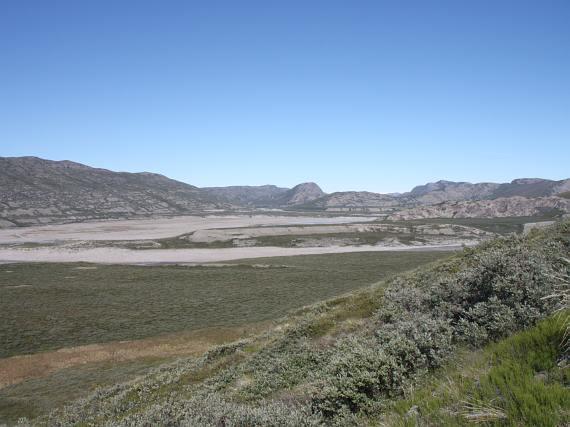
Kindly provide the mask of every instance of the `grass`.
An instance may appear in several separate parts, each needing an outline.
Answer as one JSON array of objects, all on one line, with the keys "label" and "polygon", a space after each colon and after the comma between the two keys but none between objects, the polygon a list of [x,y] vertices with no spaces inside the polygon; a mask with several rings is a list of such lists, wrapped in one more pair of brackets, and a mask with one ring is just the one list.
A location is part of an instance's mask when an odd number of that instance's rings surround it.
[{"label": "grass", "polygon": [[321,241],[324,243],[328,240],[335,240],[339,241],[344,240],[349,241],[351,245],[375,245],[389,238],[395,239],[404,244],[410,244],[415,241],[424,241],[426,237],[429,239],[430,236],[420,236],[412,233],[365,232],[346,232],[342,233],[324,233],[316,234],[294,235],[268,236],[254,237],[257,246],[297,247],[304,242],[307,241],[314,243]]},{"label": "grass", "polygon": [[[413,391],[408,398],[392,402],[383,419],[388,425],[401,426],[429,425],[448,426],[464,426],[485,422],[485,425],[512,426],[528,425],[544,427],[566,425],[570,420],[568,409],[570,398],[570,373],[568,368],[558,367],[557,362],[562,353],[563,316],[553,316],[530,329],[493,344],[482,350],[475,352],[465,350],[453,363],[435,373],[420,387]],[[418,415],[411,417],[407,415],[414,406]]]},{"label": "grass", "polygon": [[139,375],[146,373],[150,368],[165,363],[164,359],[145,358],[134,361],[119,363],[110,362],[81,365],[61,370],[44,378],[30,379],[20,384],[0,389],[0,423],[14,423],[22,416],[33,418],[43,414],[67,402],[78,398],[100,387],[109,386],[118,382],[126,382]]},{"label": "grass", "polygon": [[[0,266],[0,358],[79,345],[120,340],[139,339],[178,331],[246,324],[277,318],[296,308],[348,292],[386,277],[447,256],[446,252],[371,252],[273,258],[240,261],[230,266],[223,267],[90,265],[82,264],[13,264]],[[253,266],[263,263],[263,268]]]}]

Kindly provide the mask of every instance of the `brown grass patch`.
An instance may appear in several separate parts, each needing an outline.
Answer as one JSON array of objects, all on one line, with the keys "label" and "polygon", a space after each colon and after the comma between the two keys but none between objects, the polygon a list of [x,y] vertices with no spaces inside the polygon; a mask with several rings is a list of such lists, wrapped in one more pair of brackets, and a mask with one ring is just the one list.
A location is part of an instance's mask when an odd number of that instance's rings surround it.
[{"label": "brown grass patch", "polygon": [[269,321],[235,327],[217,327],[179,333],[158,336],[141,340],[121,341],[64,348],[54,351],[12,357],[0,359],[0,389],[33,378],[45,377],[59,370],[92,363],[107,362],[117,363],[144,358],[163,358],[202,354],[213,346],[255,334],[259,333],[273,323]]}]

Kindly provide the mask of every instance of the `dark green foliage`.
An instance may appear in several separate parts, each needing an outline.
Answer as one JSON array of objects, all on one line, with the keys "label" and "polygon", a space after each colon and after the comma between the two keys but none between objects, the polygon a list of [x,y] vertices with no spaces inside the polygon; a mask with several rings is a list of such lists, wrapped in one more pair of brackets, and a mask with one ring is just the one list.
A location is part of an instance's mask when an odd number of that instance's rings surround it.
[{"label": "dark green foliage", "polygon": [[347,292],[405,270],[450,255],[444,252],[371,252],[244,260],[223,267],[153,266],[58,264],[18,264],[0,265],[0,357],[29,353],[85,344],[144,338],[166,333],[220,326],[235,326],[282,317],[290,310]]},{"label": "dark green foliage", "polygon": [[[564,368],[565,355],[561,343],[563,332],[563,316],[553,316],[530,329],[491,345],[483,351],[465,353],[461,358],[441,371],[436,371],[432,378],[405,399],[386,403],[382,421],[395,426],[431,425],[446,426],[467,426],[486,421],[485,425],[498,426],[553,426],[567,425],[570,421],[570,415],[567,410],[570,400],[570,373],[568,367]],[[413,406],[417,407],[417,416],[411,419],[405,415]]]},{"label": "dark green foliage", "polygon": [[518,236],[487,245],[463,259],[464,268],[452,275],[436,270],[414,276],[398,278],[385,292],[383,305],[376,315],[375,339],[351,340],[336,352],[325,372],[322,390],[313,400],[315,407],[327,417],[341,416],[349,412],[369,412],[376,409],[377,401],[400,394],[412,379],[431,369],[441,366],[450,354],[455,344],[467,343],[475,347],[506,336],[537,321],[553,311],[556,305],[556,299],[545,299],[555,288],[554,273],[562,246],[558,243],[537,246]]}]

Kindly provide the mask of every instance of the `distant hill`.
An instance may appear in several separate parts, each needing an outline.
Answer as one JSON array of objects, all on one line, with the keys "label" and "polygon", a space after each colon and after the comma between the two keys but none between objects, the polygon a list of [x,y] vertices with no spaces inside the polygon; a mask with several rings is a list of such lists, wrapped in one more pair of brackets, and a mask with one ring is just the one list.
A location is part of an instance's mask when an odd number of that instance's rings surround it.
[{"label": "distant hill", "polygon": [[405,194],[414,198],[421,204],[431,204],[449,201],[472,200],[493,199],[517,196],[526,197],[543,197],[552,196],[564,191],[570,190],[570,179],[557,181],[535,178],[524,178],[520,179],[516,179],[509,183],[479,183],[473,184],[465,182],[437,181],[437,182],[415,187],[411,192]]},{"label": "distant hill", "polygon": [[461,201],[490,200],[520,196],[525,198],[548,197],[570,190],[570,179],[557,181],[534,178],[524,178],[515,180],[509,183],[481,183],[455,182],[443,180],[415,187],[409,193],[395,194],[383,194],[359,191],[338,192],[316,199],[306,207],[318,208],[333,211],[357,211],[364,210],[389,212],[396,209],[411,208],[419,206],[434,205],[445,202]]},{"label": "distant hill", "polygon": [[268,207],[275,206],[278,202],[291,189],[279,187],[272,185],[263,185],[261,186],[238,186],[216,187],[207,187],[201,188],[204,192],[218,199],[221,199],[234,204],[247,206]]},{"label": "distant hill", "polygon": [[273,185],[253,186],[206,187],[201,189],[208,194],[222,200],[239,205],[264,208],[270,208],[289,207],[302,205],[317,199],[325,195],[321,188],[315,183],[310,182],[299,184],[291,189],[279,187]]},{"label": "distant hill", "polygon": [[[31,157],[0,157],[0,228],[5,227],[92,220],[197,214],[214,209],[257,208],[343,212],[373,212],[393,214],[404,209],[438,206],[431,209],[408,211],[412,215],[449,215],[453,202],[494,201],[498,202],[475,205],[461,205],[461,209],[472,209],[466,215],[476,215],[472,212],[499,212],[501,208],[509,212],[535,212],[539,203],[560,206],[561,201],[536,201],[535,198],[550,198],[557,195],[567,195],[570,191],[570,179],[557,181],[535,178],[517,179],[509,183],[476,183],[440,181],[419,186],[404,194],[384,194],[362,191],[349,191],[326,194],[315,182],[302,183],[290,189],[273,185],[214,187],[200,188],[156,174],[147,172],[137,173],[117,172],[91,167],[70,161],[54,161]],[[515,196],[521,199],[508,201]]]},{"label": "distant hill", "polygon": [[283,194],[283,195],[278,201],[279,204],[288,206],[292,206],[305,204],[314,201],[326,195],[317,184],[310,182],[300,184]]},{"label": "distant hill", "polygon": [[421,206],[409,209],[404,209],[389,216],[388,219],[393,220],[404,220],[430,218],[487,218],[510,217],[555,216],[561,214],[570,212],[570,200],[558,197],[544,197],[528,198],[517,196],[501,198],[487,200],[474,200],[452,201],[443,202],[435,205]]},{"label": "distant hill", "polygon": [[26,225],[99,219],[142,217],[154,215],[179,215],[227,206],[227,202],[220,202],[206,194],[196,187],[153,173],[136,173],[114,172],[104,169],[95,168],[69,161],[56,161],[46,160],[35,157],[18,157],[14,158],[0,158],[0,226]]}]

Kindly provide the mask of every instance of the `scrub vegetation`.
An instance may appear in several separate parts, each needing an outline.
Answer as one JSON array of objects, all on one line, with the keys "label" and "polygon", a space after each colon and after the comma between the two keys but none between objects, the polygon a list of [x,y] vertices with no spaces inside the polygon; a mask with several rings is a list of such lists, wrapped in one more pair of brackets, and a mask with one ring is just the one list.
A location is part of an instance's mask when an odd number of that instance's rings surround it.
[{"label": "scrub vegetation", "polygon": [[258,336],[217,347],[196,358],[183,358],[160,367],[137,380],[103,389],[35,421],[39,425],[111,424],[116,425],[291,425],[459,425],[474,421],[495,425],[564,425],[570,422],[567,404],[570,400],[567,369],[569,348],[564,345],[564,316],[551,317],[568,302],[559,294],[560,278],[569,273],[570,223],[566,222],[545,230],[533,230],[527,237],[511,236],[494,240],[474,249],[467,249],[449,259],[386,280],[373,286],[293,312],[275,328]]},{"label": "scrub vegetation", "polygon": [[370,252],[241,260],[233,263],[187,266],[168,265],[156,266],[67,264],[5,264],[0,266],[0,358],[79,345],[146,338],[161,334],[215,327],[234,327],[278,318],[301,306],[339,295],[381,280],[389,276],[450,255],[450,252]]}]

